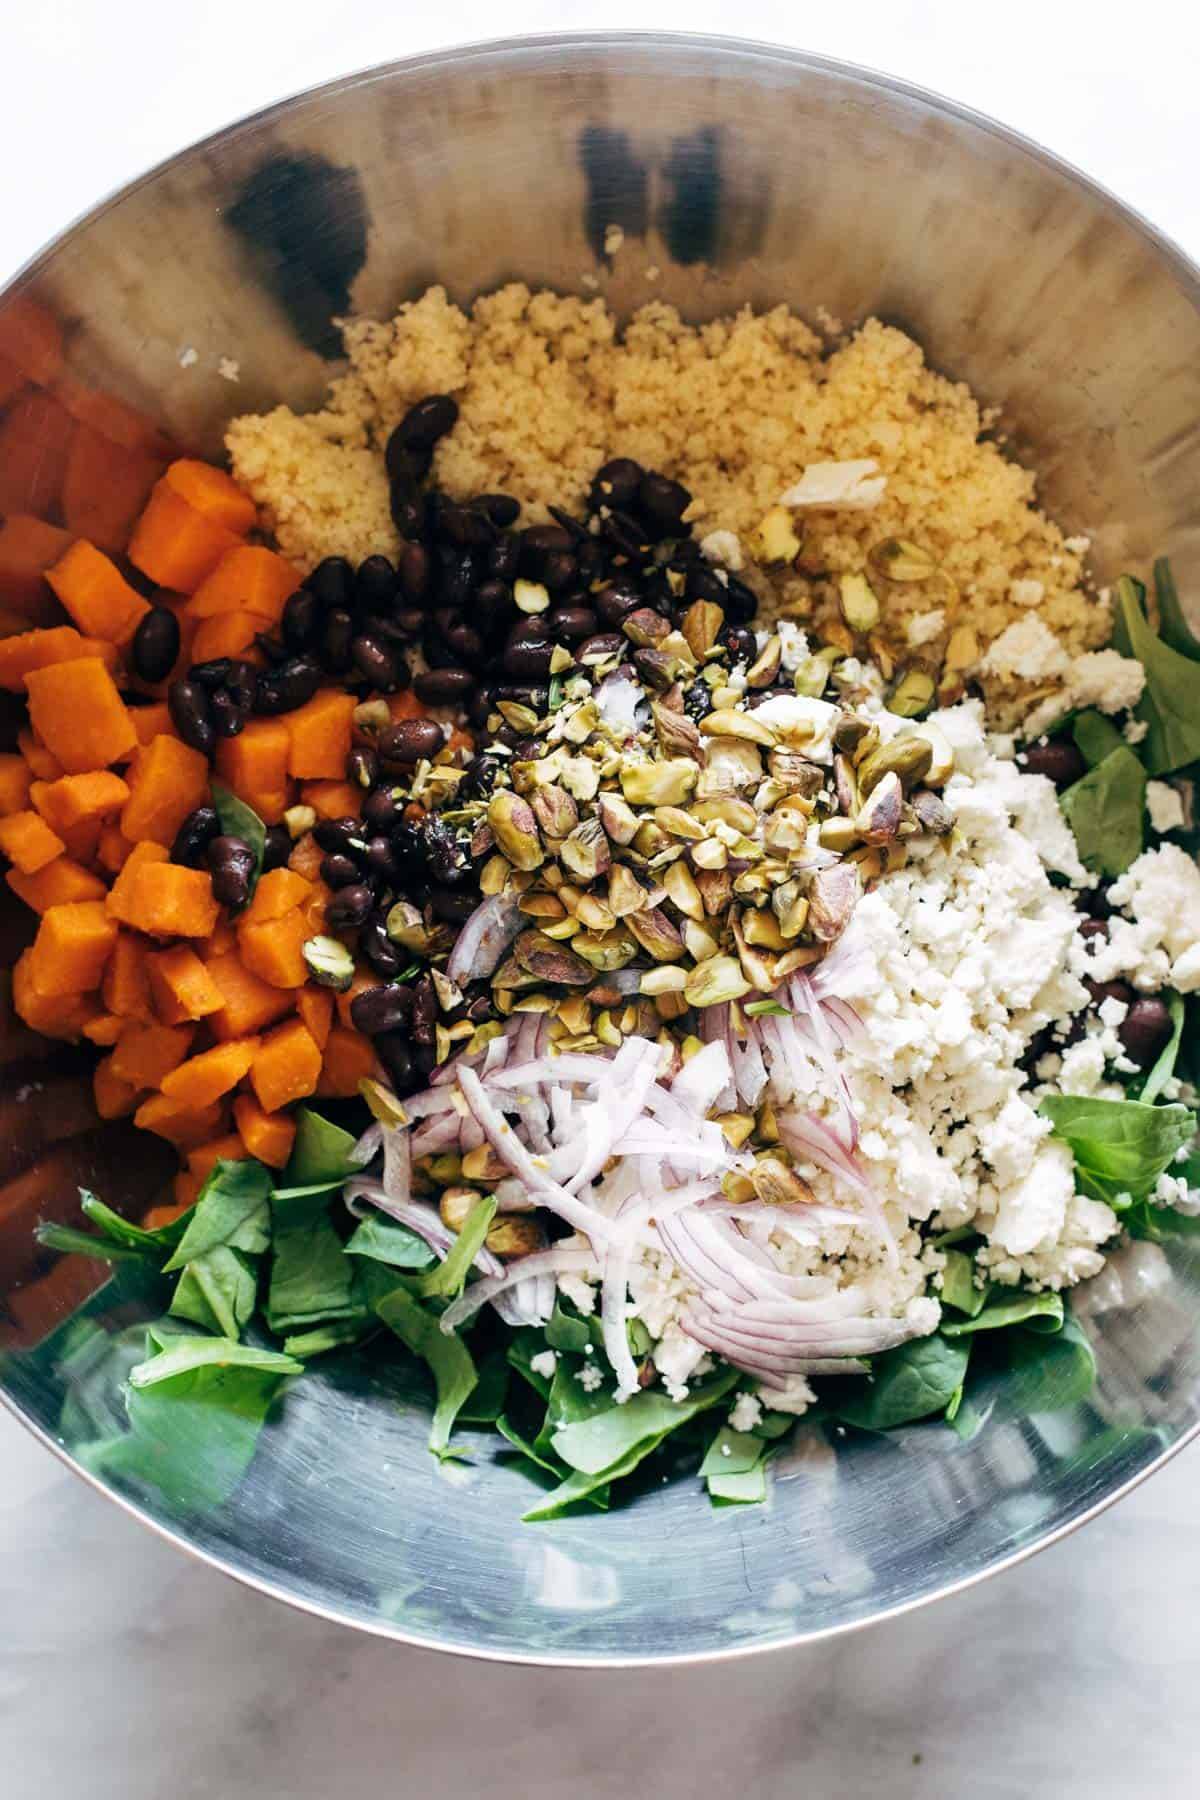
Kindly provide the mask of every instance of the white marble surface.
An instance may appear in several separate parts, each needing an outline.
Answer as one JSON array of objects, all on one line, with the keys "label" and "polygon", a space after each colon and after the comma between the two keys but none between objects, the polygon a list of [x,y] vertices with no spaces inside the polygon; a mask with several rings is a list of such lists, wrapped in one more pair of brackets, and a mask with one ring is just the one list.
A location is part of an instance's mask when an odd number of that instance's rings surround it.
[{"label": "white marble surface", "polygon": [[[429,1792],[533,1800],[570,1791],[592,1800],[651,1790],[662,1800],[705,1792],[847,1800],[878,1790],[893,1800],[972,1794],[986,1800],[1100,1800],[1152,1792],[1164,1800],[1196,1794],[1194,1717],[1200,1664],[1200,1453],[1186,1454],[1114,1512],[1017,1571],[934,1608],[817,1650],[692,1671],[593,1676],[510,1670],[404,1651],[289,1612],[180,1557],[79,1484],[6,1417],[0,1416],[0,1787],[4,1800],[45,1800],[52,1792],[101,1800],[318,1800]],[[224,0],[173,11],[152,0],[40,0],[5,14],[0,162],[7,172],[0,226],[0,279],[94,197],[190,139],[306,83],[403,52],[502,33],[618,25],[737,30],[886,68],[997,114],[1089,169],[1192,249],[1200,252],[1200,190],[1194,178],[1195,71],[1200,25],[1172,0],[1145,0],[1135,9],[1106,0],[1010,0],[1002,10],[920,0],[867,0],[821,11],[765,0],[535,0],[488,8],[473,0],[445,0],[410,20],[394,1]]]}]

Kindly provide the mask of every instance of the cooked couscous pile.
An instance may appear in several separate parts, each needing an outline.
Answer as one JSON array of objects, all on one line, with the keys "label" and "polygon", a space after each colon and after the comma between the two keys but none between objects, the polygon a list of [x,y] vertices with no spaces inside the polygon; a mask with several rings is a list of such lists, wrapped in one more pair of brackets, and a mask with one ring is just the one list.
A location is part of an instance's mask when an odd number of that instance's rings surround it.
[{"label": "cooked couscous pile", "polygon": [[749,544],[762,519],[811,463],[873,460],[887,483],[880,503],[860,511],[831,510],[806,513],[800,560],[745,572],[769,604],[803,618],[834,615],[833,575],[864,568],[870,547],[887,538],[915,539],[941,566],[936,579],[896,585],[887,609],[895,627],[922,618],[913,638],[939,649],[954,624],[953,594],[983,647],[1034,609],[1068,653],[1078,653],[1106,641],[1109,610],[1082,586],[1083,539],[1069,539],[1036,508],[1034,477],[981,436],[989,422],[968,389],[931,371],[917,342],[874,319],[833,348],[785,306],[692,327],[661,302],[642,307],[622,333],[603,300],[571,298],[512,285],[460,309],[436,286],[387,323],[355,319],[343,328],[351,369],[332,385],[325,410],[300,417],[285,407],[233,421],[227,439],[236,477],[255,499],[285,554],[309,569],[331,553],[359,560],[399,549],[381,450],[406,410],[426,393],[453,393],[460,409],[456,429],[438,445],[434,479],[455,498],[495,489],[514,495],[535,521],[551,503],[579,510],[598,465],[619,454],[678,478],[695,496],[689,515],[699,535],[728,531]]}]

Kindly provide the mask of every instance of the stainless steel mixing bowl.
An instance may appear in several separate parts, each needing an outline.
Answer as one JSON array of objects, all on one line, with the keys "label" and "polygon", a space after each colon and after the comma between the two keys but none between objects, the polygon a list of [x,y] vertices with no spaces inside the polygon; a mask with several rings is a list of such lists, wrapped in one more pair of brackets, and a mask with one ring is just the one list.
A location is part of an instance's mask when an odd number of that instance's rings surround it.
[{"label": "stainless steel mixing bowl", "polygon": [[[302,95],[181,154],[88,215],[50,247],[0,303],[0,345],[24,289],[64,321],[69,376],[144,408],[180,442],[214,452],[230,410],[317,400],[337,349],[329,318],[350,308],[383,314],[436,280],[462,299],[515,277],[576,292],[586,276],[623,312],[654,295],[699,318],[782,301],[855,319],[874,311],[913,330],[937,364],[1001,407],[1012,448],[1040,472],[1044,504],[1071,530],[1090,534],[1099,578],[1169,551],[1186,591],[1200,580],[1200,316],[1196,270],[1147,225],[1072,170],[991,122],[886,78],[769,47],[685,37],[585,36],[482,46],[390,66]],[[1098,1355],[1099,1383],[1085,1402],[1014,1417],[1001,1397],[971,1443],[936,1425],[829,1441],[813,1432],[779,1465],[767,1507],[713,1512],[693,1482],[667,1486],[612,1514],[535,1527],[517,1522],[530,1490],[479,1439],[469,1466],[440,1469],[426,1454],[424,1411],[391,1377],[328,1362],[295,1387],[235,1499],[211,1517],[177,1517],[164,1501],[114,1496],[173,1541],[266,1592],[385,1636],[488,1656],[584,1664],[691,1659],[780,1645],[848,1628],[950,1591],[1047,1544],[1129,1488],[1195,1433],[1200,1405],[1200,1271],[1195,1250],[1141,1245],[1124,1252],[1079,1303]],[[0,1277],[6,1404],[70,1462],[115,1410],[121,1330],[147,1314],[148,1299],[125,1277],[91,1297],[87,1322],[56,1330],[88,1289],[82,1264],[36,1257],[29,1231],[38,1213],[70,1217],[79,1177],[134,1210],[163,1172],[125,1128],[97,1128],[77,1062],[47,1053],[9,1021],[0,1036],[7,1077],[0,1120]],[[626,248],[614,263],[603,254],[606,226],[622,226]],[[220,357],[239,365],[236,388],[217,372]]]}]

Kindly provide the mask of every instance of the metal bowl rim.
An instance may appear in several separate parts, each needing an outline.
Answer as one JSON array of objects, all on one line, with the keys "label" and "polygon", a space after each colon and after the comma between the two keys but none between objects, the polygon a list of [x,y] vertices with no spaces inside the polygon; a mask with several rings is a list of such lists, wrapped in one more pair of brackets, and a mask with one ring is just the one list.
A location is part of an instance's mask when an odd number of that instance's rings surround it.
[{"label": "metal bowl rim", "polygon": [[[1200,266],[1172,239],[1137,210],[1064,157],[985,114],[927,88],[864,65],[764,41],[720,34],[622,30],[542,33],[481,40],[372,65],[295,92],[223,126],[156,163],[79,214],[29,258],[0,289],[0,303],[35,278],[80,229],[195,156],[286,116],[291,109],[400,72],[420,72],[536,51],[647,49],[669,54],[680,49],[719,52],[748,62],[770,60],[785,67],[848,80],[918,103],[927,110],[996,137],[1093,196],[1103,208],[1133,230],[1169,265],[1182,290],[1200,312]],[[964,1592],[1064,1539],[1134,1491],[1200,1435],[1200,1420],[1129,1479],[1073,1517],[1028,1544],[961,1577],[857,1619],[791,1633],[769,1642],[663,1655],[569,1655],[483,1647],[426,1637],[387,1620],[356,1617],[338,1607],[309,1599],[236,1565],[168,1526],[85,1470],[50,1433],[31,1420],[8,1392],[0,1388],[0,1404],[81,1480],[167,1543],[248,1588],[319,1619],[409,1647],[493,1663],[592,1671],[694,1666],[772,1653],[838,1638]]]}]

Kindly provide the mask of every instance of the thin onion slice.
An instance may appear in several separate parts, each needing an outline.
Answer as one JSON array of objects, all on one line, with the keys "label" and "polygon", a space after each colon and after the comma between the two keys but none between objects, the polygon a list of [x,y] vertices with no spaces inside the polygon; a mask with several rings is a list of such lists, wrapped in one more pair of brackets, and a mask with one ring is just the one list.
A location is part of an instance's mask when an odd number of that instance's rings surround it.
[{"label": "thin onion slice", "polygon": [[445,1334],[451,1334],[499,1294],[519,1282],[546,1274],[557,1276],[570,1273],[585,1274],[599,1269],[595,1253],[587,1249],[560,1245],[525,1256],[510,1264],[500,1273],[470,1284],[441,1316],[440,1327]]}]

